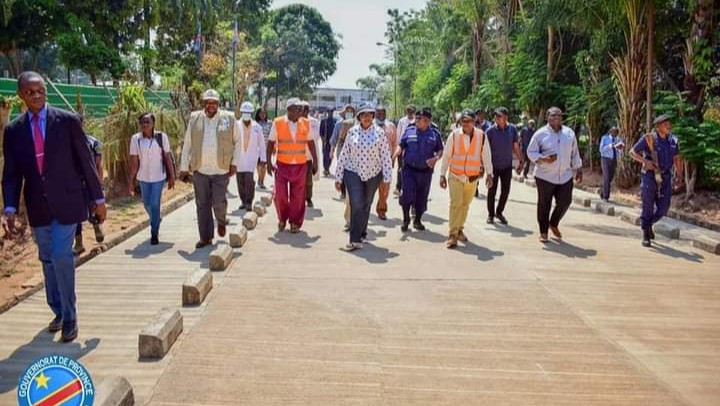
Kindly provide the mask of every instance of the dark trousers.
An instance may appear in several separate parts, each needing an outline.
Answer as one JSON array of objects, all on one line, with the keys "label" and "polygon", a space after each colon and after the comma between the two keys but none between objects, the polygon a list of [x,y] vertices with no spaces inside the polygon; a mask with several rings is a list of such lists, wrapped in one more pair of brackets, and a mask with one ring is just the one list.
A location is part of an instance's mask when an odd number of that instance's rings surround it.
[{"label": "dark trousers", "polygon": [[[503,214],[509,195],[511,184],[513,167],[500,170],[494,170],[493,177],[493,186],[488,190],[487,197],[487,201],[488,217],[494,217],[498,214]],[[501,190],[499,200],[496,208],[495,203],[495,199],[499,183],[502,184],[500,188]]]},{"label": "dark trousers", "polygon": [[[566,213],[570,206],[572,201],[573,179],[563,184],[555,184],[536,177],[536,182],[538,193],[537,218],[541,234],[547,234],[550,226],[558,227],[561,220]],[[552,203],[553,197],[555,200],[555,207],[551,214]]]},{"label": "dark trousers", "polygon": [[243,206],[252,206],[253,201],[255,196],[255,187],[254,172],[236,172],[237,187],[241,202]]},{"label": "dark trousers", "polygon": [[226,216],[227,214],[227,199],[226,195],[230,177],[226,174],[222,175],[205,175],[196,171],[193,174],[193,184],[195,195],[197,220],[199,234],[201,241],[209,241],[213,239],[214,235],[214,228],[213,213],[218,224],[227,224]]},{"label": "dark trousers", "polygon": [[532,163],[527,153],[527,150],[525,150],[524,152],[523,150],[524,157],[524,161],[523,176],[526,177],[527,177]]},{"label": "dark trousers", "polygon": [[402,169],[403,180],[400,201],[404,213],[408,213],[412,205],[415,209],[415,216],[418,221],[427,210],[427,206],[430,189],[432,181],[433,171],[430,169],[417,170],[407,166]]},{"label": "dark trousers", "polygon": [[329,137],[325,137],[322,139],[323,145],[323,151],[322,149],[323,155],[323,167],[325,171],[329,171],[331,165],[332,157],[331,152],[332,146],[329,140]]},{"label": "dark trousers", "polygon": [[373,200],[382,179],[381,173],[370,179],[364,181],[355,173],[345,169],[343,177],[347,190],[350,207],[350,243],[360,243],[363,237],[367,235],[367,228]]},{"label": "dark trousers", "polygon": [[655,223],[662,219],[668,211],[671,205],[672,189],[672,177],[669,173],[662,176],[662,180],[660,185],[657,184],[653,172],[646,172],[641,177],[641,196],[642,202],[641,225],[642,229],[650,228]]},{"label": "dark trousers", "polygon": [[616,160],[611,158],[607,158],[603,157],[601,160],[601,164],[603,177],[603,181],[601,194],[601,198],[605,199],[609,199],[610,195],[611,187],[612,182],[614,178],[616,169]]},{"label": "dark trousers", "polygon": [[312,174],[313,166],[313,162],[311,161],[306,162],[307,168],[306,175],[305,198],[307,201],[311,200],[313,196],[313,172]]},{"label": "dark trousers", "polygon": [[402,190],[402,174],[403,162],[402,155],[399,155],[397,159],[397,163],[398,167],[397,172],[396,191],[399,192]]}]

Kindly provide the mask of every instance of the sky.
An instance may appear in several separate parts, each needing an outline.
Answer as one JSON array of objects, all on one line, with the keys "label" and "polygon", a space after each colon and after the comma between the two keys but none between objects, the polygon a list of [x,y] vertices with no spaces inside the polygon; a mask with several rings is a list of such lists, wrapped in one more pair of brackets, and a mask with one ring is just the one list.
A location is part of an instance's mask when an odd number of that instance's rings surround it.
[{"label": "sky", "polygon": [[375,63],[382,63],[385,57],[384,48],[376,45],[377,42],[386,42],[384,35],[386,29],[387,15],[387,8],[398,8],[401,13],[410,9],[418,9],[424,7],[424,2],[417,0],[306,0],[302,1],[294,0],[274,0],[272,7],[277,8],[291,4],[301,2],[318,10],[326,21],[330,23],[334,32],[342,35],[342,45],[337,62],[337,70],[322,87],[356,88],[356,80],[370,74],[369,65]]}]

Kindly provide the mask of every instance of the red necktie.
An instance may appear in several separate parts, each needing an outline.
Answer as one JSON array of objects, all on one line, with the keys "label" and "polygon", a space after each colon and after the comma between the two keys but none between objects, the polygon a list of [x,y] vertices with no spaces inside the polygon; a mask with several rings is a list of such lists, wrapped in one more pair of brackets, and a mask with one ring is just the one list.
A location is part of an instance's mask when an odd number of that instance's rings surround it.
[{"label": "red necktie", "polygon": [[36,155],[36,160],[39,172],[41,174],[43,173],[44,165],[44,141],[42,131],[40,125],[40,121],[39,114],[34,114],[32,120],[33,133],[35,153]]}]

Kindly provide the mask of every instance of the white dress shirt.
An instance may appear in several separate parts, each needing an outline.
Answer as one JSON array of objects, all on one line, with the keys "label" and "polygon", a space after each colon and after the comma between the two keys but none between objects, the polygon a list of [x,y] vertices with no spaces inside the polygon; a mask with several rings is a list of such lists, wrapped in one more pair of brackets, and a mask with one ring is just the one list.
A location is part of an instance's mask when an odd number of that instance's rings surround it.
[{"label": "white dress shirt", "polygon": [[[144,137],[142,133],[136,133],[131,138],[129,149],[130,156],[138,156],[139,160],[139,166],[136,178],[142,182],[153,183],[166,180],[166,175],[164,165],[164,157],[165,151],[163,151],[154,136],[151,138]],[[170,145],[168,137],[165,133],[161,133],[163,146],[168,151]]]},{"label": "white dress shirt", "polygon": [[[316,148],[316,153],[319,154],[318,149],[320,138],[320,121],[313,117],[308,117],[310,124],[310,133],[311,137],[315,144]],[[312,155],[310,151],[309,146],[306,150],[306,156],[308,161],[312,161]]]},{"label": "white dress shirt", "polygon": [[[261,163],[266,161],[266,148],[262,128],[257,122],[251,119],[249,129],[242,120],[238,120],[240,131],[240,141],[236,144],[234,161],[238,163],[237,168],[237,172],[254,172],[259,159]],[[245,143],[246,135],[248,128],[250,133],[247,144]]]},{"label": "white dress shirt", "polygon": [[[562,126],[559,132],[554,131],[548,124],[537,130],[531,139],[528,147],[527,154],[529,158],[535,165],[534,175],[535,177],[557,185],[566,184],[573,176],[573,171],[582,168],[582,162],[580,155],[576,137],[574,131],[566,126]],[[557,159],[552,163],[537,161],[541,158],[547,157],[553,154],[557,154]]]}]

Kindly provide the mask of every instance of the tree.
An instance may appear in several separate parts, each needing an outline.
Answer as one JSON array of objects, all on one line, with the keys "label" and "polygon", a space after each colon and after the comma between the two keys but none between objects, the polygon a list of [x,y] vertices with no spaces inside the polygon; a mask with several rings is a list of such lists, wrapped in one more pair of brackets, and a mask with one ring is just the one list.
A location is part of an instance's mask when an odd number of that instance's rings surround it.
[{"label": "tree", "polygon": [[330,25],[316,9],[300,4],[294,4],[272,11],[268,24],[263,31],[262,41],[264,49],[262,60],[263,71],[267,73],[274,71],[274,75],[266,77],[268,83],[276,87],[285,85],[286,94],[305,95],[311,93],[313,87],[322,83],[336,71],[336,59],[339,53],[340,45]]}]

